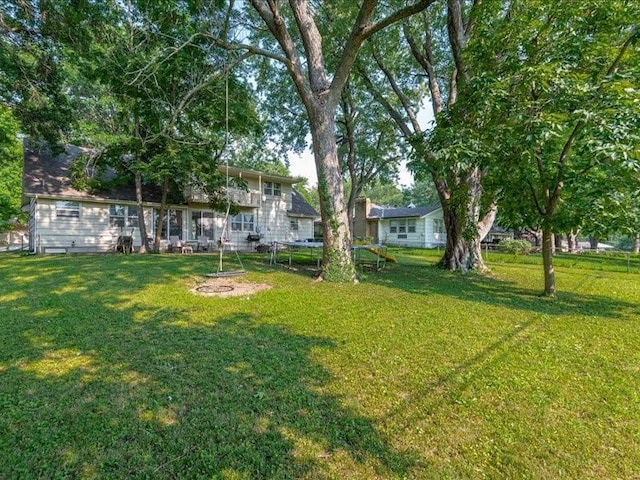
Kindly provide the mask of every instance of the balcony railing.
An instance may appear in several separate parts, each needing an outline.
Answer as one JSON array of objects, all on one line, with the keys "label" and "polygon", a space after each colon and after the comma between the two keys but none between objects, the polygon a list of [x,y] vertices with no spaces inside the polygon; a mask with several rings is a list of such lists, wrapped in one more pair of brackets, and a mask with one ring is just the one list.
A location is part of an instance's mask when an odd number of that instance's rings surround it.
[{"label": "balcony railing", "polygon": [[[255,207],[260,205],[260,194],[257,192],[247,192],[235,189],[229,189],[229,198],[232,203],[240,206]],[[197,187],[188,187],[185,191],[185,196],[188,201],[196,203],[207,203],[209,199],[207,194]]]}]

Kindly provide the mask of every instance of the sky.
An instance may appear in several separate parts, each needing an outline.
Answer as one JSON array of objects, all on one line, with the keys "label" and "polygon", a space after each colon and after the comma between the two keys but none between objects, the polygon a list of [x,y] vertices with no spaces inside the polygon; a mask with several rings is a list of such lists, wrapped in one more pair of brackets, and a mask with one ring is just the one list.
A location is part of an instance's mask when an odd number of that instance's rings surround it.
[{"label": "sky", "polygon": [[[307,178],[309,186],[317,185],[317,177],[315,163],[312,152],[308,148],[301,154],[289,153],[289,167],[290,171],[293,176],[299,176]],[[404,162],[403,162],[400,168],[400,172],[398,185],[409,186],[413,184],[413,176],[406,168]]]},{"label": "sky", "polygon": [[[314,159],[311,150],[308,148],[301,154],[290,153],[288,158],[290,171],[293,176],[300,176],[309,179],[308,185],[311,186],[317,185],[317,177]],[[429,125],[433,125],[434,116],[430,101],[423,107],[418,114],[418,120],[424,129]],[[399,179],[397,183],[400,186],[411,186],[413,183],[413,175],[408,171],[404,161],[400,167]]]}]

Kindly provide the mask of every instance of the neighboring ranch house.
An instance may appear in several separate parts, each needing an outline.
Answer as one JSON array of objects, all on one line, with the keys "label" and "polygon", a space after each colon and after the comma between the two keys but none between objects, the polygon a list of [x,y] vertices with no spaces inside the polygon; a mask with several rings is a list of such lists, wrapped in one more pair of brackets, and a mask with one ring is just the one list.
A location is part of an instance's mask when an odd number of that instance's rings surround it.
[{"label": "neighboring ranch house", "polygon": [[372,204],[368,198],[359,198],[356,202],[354,224],[354,238],[370,238],[376,243],[397,246],[428,248],[443,246],[446,242],[446,232],[443,219],[443,212],[441,206],[419,207],[382,207]]},{"label": "neighboring ranch house", "polygon": [[[118,185],[106,191],[91,193],[73,188],[70,178],[70,167],[73,159],[89,151],[76,147],[67,147],[65,153],[54,157],[25,148],[23,180],[23,208],[29,212],[29,246],[32,253],[62,253],[114,251],[119,235],[133,235],[134,251],[141,243],[133,184]],[[215,246],[224,233],[225,241],[236,249],[251,250],[259,243],[313,239],[313,223],[318,214],[300,195],[293,186],[302,179],[237,168],[228,167],[229,177],[239,177],[246,183],[248,190],[229,189],[229,199],[239,207],[240,212],[234,216],[212,210],[204,194],[193,189],[182,192],[180,201],[173,200],[166,211],[161,246],[167,248],[170,237],[177,237],[184,242],[207,238]],[[153,237],[160,208],[161,193],[158,188],[144,186],[143,201],[148,236]]]}]

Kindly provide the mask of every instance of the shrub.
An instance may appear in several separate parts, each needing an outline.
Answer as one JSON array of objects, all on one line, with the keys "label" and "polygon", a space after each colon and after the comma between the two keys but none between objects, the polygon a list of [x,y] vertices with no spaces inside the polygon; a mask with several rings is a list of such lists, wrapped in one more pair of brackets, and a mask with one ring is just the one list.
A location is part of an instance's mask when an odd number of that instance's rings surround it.
[{"label": "shrub", "polygon": [[510,239],[505,239],[500,242],[499,247],[500,250],[507,253],[511,253],[515,255],[525,255],[531,252],[532,246],[530,242],[526,240]]}]

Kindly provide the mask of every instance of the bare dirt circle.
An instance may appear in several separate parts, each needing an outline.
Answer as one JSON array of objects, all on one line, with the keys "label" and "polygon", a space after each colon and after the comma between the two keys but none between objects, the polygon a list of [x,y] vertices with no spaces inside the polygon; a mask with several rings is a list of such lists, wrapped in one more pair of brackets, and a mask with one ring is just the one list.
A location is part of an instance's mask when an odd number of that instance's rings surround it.
[{"label": "bare dirt circle", "polygon": [[248,296],[260,291],[268,290],[273,287],[267,284],[262,284],[247,282],[232,278],[207,278],[206,280],[197,283],[191,290],[192,293],[203,296],[225,297],[244,296]]}]

